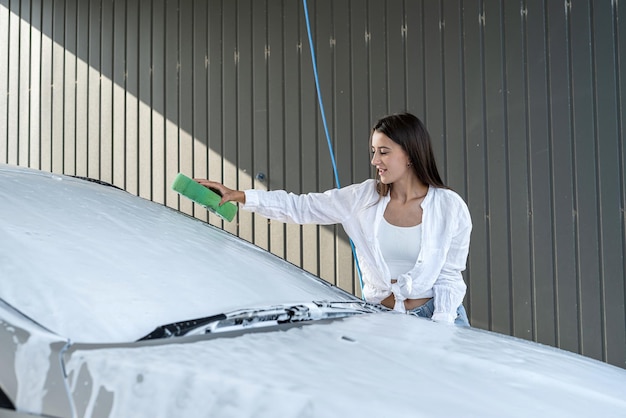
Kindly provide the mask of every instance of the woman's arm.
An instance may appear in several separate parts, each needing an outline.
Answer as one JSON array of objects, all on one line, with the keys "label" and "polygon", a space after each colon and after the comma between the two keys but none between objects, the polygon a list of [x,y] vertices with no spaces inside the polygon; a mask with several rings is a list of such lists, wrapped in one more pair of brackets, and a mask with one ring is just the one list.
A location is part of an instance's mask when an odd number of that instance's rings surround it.
[{"label": "woman's arm", "polygon": [[468,210],[465,206],[458,220],[457,233],[453,236],[447,253],[445,262],[437,279],[433,285],[434,301],[435,309],[432,320],[453,323],[457,315],[456,311],[461,304],[465,295],[467,287],[463,279],[462,273],[465,269],[469,251],[470,239],[472,225]]},{"label": "woman's arm", "polygon": [[333,189],[320,193],[296,194],[287,192],[283,190],[270,191],[250,190],[245,190],[245,205],[243,209],[254,212],[275,220],[299,224],[313,224],[324,225],[342,223],[370,200],[369,195],[373,195],[375,191],[366,192],[370,188],[374,190],[373,184],[365,182],[352,185],[339,189]]}]

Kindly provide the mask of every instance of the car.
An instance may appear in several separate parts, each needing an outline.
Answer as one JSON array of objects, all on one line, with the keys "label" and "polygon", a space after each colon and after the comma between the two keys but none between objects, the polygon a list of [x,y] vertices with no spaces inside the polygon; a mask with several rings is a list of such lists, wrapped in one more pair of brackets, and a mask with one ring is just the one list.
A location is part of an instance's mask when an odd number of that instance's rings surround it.
[{"label": "car", "polygon": [[470,327],[460,327],[400,313],[367,302],[238,237],[198,219],[98,181],[3,164],[0,173],[0,407],[30,416],[65,417],[340,417],[362,416],[523,417],[626,416],[626,370],[552,347]]}]

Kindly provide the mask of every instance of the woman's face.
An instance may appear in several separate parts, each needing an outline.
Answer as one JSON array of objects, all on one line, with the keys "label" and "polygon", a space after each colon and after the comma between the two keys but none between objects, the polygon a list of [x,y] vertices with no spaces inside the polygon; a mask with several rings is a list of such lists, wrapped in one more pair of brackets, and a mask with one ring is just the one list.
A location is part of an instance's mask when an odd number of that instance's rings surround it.
[{"label": "woman's face", "polygon": [[371,164],[377,168],[381,182],[385,184],[391,184],[406,177],[413,175],[413,171],[409,164],[409,157],[402,147],[384,134],[375,130],[372,136],[371,150],[372,154]]}]

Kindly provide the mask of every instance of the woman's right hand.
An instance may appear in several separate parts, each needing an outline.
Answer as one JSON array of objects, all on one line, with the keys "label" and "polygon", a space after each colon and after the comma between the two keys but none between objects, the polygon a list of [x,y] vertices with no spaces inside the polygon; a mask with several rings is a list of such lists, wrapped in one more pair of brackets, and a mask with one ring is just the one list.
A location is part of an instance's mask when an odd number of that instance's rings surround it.
[{"label": "woman's right hand", "polygon": [[225,186],[221,183],[213,181],[206,179],[200,179],[194,178],[194,182],[195,181],[204,186],[208,188],[218,192],[222,197],[220,202],[220,206],[227,202],[235,202],[245,204],[245,194],[243,191],[235,190],[229,188]]}]

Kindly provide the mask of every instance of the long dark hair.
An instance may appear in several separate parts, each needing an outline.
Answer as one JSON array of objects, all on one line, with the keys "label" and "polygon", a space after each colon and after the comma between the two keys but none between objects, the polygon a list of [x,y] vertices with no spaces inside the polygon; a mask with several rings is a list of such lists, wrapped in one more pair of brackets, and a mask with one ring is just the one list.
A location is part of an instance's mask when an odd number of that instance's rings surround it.
[{"label": "long dark hair", "polygon": [[[373,127],[371,134],[377,131],[385,135],[401,146],[408,156],[412,167],[418,179],[423,183],[434,187],[447,188],[441,179],[437,167],[432,147],[430,135],[420,119],[409,113],[400,113],[386,116],[380,119]],[[377,190],[380,195],[386,196],[391,186],[378,181],[377,186]]]}]

